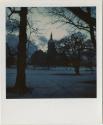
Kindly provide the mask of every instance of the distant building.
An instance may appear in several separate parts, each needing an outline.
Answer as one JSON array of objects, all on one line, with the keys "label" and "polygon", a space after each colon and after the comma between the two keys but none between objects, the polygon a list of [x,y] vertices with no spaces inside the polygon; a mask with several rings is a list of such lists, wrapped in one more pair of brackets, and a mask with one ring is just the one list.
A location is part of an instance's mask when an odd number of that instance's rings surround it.
[{"label": "distant building", "polygon": [[48,42],[48,53],[56,54],[54,53],[56,53],[55,42],[53,39],[52,33],[51,32],[50,38]]},{"label": "distant building", "polygon": [[48,59],[48,66],[54,66],[55,65],[56,57],[57,51],[56,53],[55,41],[53,40],[53,36],[51,32],[50,38],[48,42],[48,49],[47,53]]}]

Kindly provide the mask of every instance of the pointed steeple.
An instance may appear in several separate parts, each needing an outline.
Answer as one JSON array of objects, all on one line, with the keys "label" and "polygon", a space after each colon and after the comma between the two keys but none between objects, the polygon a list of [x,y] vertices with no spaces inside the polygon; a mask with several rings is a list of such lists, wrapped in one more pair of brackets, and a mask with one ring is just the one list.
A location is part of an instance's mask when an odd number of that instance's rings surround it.
[{"label": "pointed steeple", "polygon": [[52,36],[52,32],[51,31],[50,40],[53,40]]}]

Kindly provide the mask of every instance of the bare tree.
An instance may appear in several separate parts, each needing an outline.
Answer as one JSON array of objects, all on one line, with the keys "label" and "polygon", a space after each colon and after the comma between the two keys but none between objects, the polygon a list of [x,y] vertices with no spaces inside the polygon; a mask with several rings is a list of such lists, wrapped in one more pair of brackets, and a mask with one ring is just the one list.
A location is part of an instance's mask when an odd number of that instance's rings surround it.
[{"label": "bare tree", "polygon": [[[93,17],[92,16],[90,20],[90,16],[88,12],[86,11],[82,11],[84,10],[80,7],[66,7],[66,9],[71,11],[72,13],[73,11],[73,15],[74,14],[78,17],[84,21],[88,24],[92,23],[94,27],[95,25],[96,27],[96,19]],[[90,9],[92,7],[85,7],[86,9]],[[91,10],[88,11],[91,12]],[[90,21],[91,19],[91,23]]]},{"label": "bare tree", "polygon": [[[26,73],[25,75],[26,65],[27,54],[27,49],[29,49],[29,43],[31,42],[30,37],[31,39],[31,34],[33,33],[37,35],[38,35],[39,31],[39,29],[34,27],[33,26],[28,17],[28,13],[32,13],[32,8],[23,7],[19,8],[12,7],[8,7],[9,13],[7,13],[7,19],[8,17],[7,21],[9,21],[12,25],[12,29],[10,24],[10,32],[7,33],[12,33],[16,31],[17,29],[19,33],[19,34],[18,52],[17,53],[17,73],[15,86],[11,89],[15,92],[24,93],[28,91],[28,87],[26,85]],[[16,17],[14,16],[18,16],[19,19],[18,20],[14,18],[11,17]],[[27,44],[28,42],[28,46],[27,48]],[[28,31],[28,35],[27,33]]]},{"label": "bare tree", "polygon": [[85,7],[86,11],[83,11],[83,9],[79,7],[74,8],[76,7],[70,7],[66,9],[70,10],[72,12],[81,19],[86,22],[89,26],[90,32],[89,30],[91,38],[91,39],[95,49],[96,49],[96,41],[95,37],[96,25],[96,17],[95,19],[92,15],[92,12],[91,7],[86,7],[86,9]]},{"label": "bare tree", "polygon": [[84,43],[85,35],[80,32],[76,32],[78,33],[75,33],[70,36],[64,38],[59,41],[56,42],[57,53],[58,52],[60,53],[65,52],[66,56],[68,57],[68,61],[70,61],[67,63],[71,63],[71,65],[74,69],[75,74],[78,75],[80,74],[79,67],[80,69],[81,54],[82,50],[85,48]]},{"label": "bare tree", "polygon": [[25,92],[27,90],[26,83],[25,69],[26,67],[26,48],[27,36],[26,32],[27,24],[27,19],[28,9],[26,7],[22,7],[24,8],[21,8],[20,15],[20,23],[19,36],[19,40],[18,51],[17,66],[17,75],[16,80],[15,89],[20,92]]},{"label": "bare tree", "polygon": [[95,17],[92,16],[92,14],[91,7],[85,7],[85,8],[86,11],[83,10],[84,8],[76,7],[68,7],[62,8],[64,7],[58,8],[59,7],[55,7],[53,8],[46,8],[48,9],[48,13],[52,16],[55,16],[55,20],[53,20],[53,23],[63,22],[61,23],[66,24],[71,24],[73,29],[74,29],[74,31],[77,29],[84,30],[90,33],[91,39],[95,49],[96,49],[96,42],[95,37],[96,25],[96,21]]},{"label": "bare tree", "polygon": [[11,15],[12,17],[12,14],[19,14],[20,18],[19,31],[19,41],[18,48],[17,63],[17,73],[15,86],[13,87],[13,91],[20,92],[18,93],[23,93],[27,91],[26,82],[25,67],[26,69],[26,50],[27,34],[26,32],[27,28],[27,20],[28,8],[26,7],[21,7],[20,10],[16,10],[15,8],[9,8],[11,7],[7,8],[10,10],[10,14],[8,15],[9,19]]}]

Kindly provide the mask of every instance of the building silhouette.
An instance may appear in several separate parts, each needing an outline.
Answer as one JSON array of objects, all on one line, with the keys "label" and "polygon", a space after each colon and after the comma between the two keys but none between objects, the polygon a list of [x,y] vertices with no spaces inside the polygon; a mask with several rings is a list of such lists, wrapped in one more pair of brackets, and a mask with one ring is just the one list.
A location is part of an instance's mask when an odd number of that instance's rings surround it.
[{"label": "building silhouette", "polygon": [[55,66],[56,62],[56,54],[57,54],[55,45],[55,41],[53,40],[53,36],[51,32],[50,38],[48,42],[48,49],[47,54],[48,66]]}]

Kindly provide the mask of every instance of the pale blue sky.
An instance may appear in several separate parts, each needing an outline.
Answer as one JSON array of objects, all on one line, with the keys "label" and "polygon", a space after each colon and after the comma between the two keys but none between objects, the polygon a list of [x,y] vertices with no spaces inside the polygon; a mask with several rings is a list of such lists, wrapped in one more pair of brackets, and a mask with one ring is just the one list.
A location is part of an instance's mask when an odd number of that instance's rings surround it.
[{"label": "pale blue sky", "polygon": [[[28,19],[30,23],[33,26],[31,27],[38,28],[39,30],[39,34],[37,35],[33,33],[32,34],[30,38],[31,41],[35,43],[36,46],[37,44],[38,49],[43,49],[41,50],[46,51],[47,49],[47,43],[50,37],[51,31],[53,35],[53,39],[58,40],[64,37],[65,36],[67,36],[72,33],[70,32],[75,29],[72,28],[72,25],[68,24],[64,24],[61,22],[60,22],[53,24],[52,23],[57,19],[56,16],[52,16],[47,13],[47,10],[49,9],[45,8],[32,8],[31,12],[28,15]],[[91,38],[90,37],[89,33],[82,30],[77,30],[76,28],[75,32],[79,31],[85,33],[87,36],[87,38]],[[16,14],[11,17],[14,18],[15,18],[19,20],[19,16],[18,18],[17,14]],[[27,33],[29,34],[29,29]],[[17,31],[16,34],[18,34]]]}]

